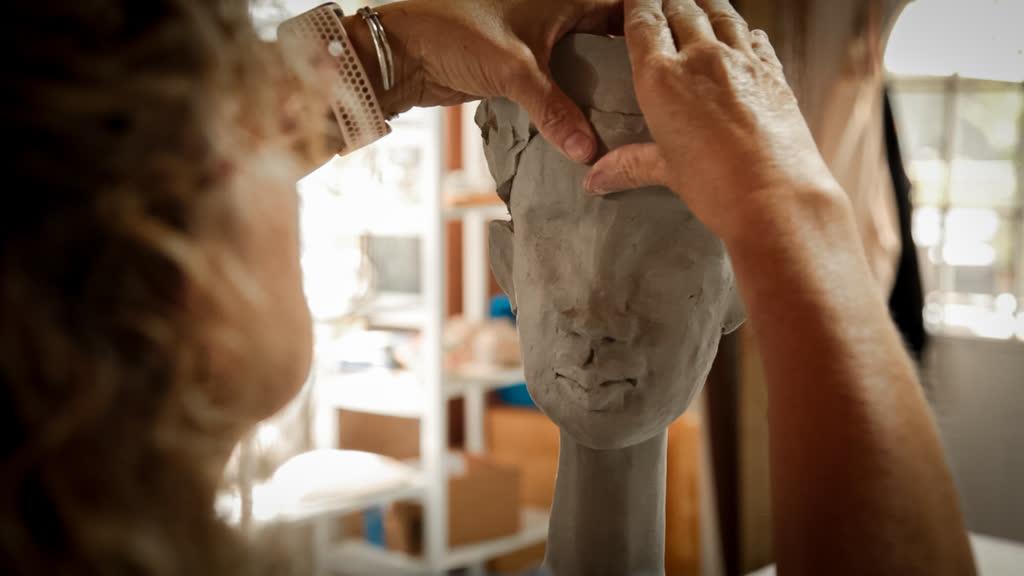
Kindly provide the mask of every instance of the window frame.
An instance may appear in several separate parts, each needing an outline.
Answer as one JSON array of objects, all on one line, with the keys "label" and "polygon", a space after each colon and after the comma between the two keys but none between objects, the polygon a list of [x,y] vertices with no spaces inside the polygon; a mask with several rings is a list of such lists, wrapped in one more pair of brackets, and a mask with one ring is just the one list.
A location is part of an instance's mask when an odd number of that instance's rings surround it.
[{"label": "window frame", "polygon": [[[941,137],[939,154],[944,170],[940,203],[919,205],[912,197],[912,211],[925,207],[937,210],[939,215],[938,247],[945,246],[948,238],[946,227],[947,217],[952,209],[968,207],[953,202],[953,172],[957,149],[960,109],[964,94],[984,91],[1005,92],[1015,87],[1024,101],[1024,83],[963,77],[958,75],[936,76],[893,75],[888,80],[890,92],[893,96],[896,109],[897,128],[901,128],[899,117],[899,100],[901,94],[940,94],[942,98]],[[1018,118],[1016,152],[1011,161],[1015,164],[1016,182],[1013,206],[993,206],[988,208],[1010,226],[1009,272],[1012,292],[1018,303],[1013,316],[1022,328],[1016,336],[1024,340],[1024,112]],[[968,294],[956,291],[953,276],[955,267],[944,261],[928,265],[934,270],[936,281],[929,294],[938,293],[945,305],[951,296]],[[960,336],[960,331],[943,320],[938,323],[928,323],[931,330],[944,334],[954,333]],[[903,158],[908,165],[913,163],[913,157],[904,149]],[[912,185],[918,185],[911,174]],[[905,138],[900,145],[906,145]]]}]

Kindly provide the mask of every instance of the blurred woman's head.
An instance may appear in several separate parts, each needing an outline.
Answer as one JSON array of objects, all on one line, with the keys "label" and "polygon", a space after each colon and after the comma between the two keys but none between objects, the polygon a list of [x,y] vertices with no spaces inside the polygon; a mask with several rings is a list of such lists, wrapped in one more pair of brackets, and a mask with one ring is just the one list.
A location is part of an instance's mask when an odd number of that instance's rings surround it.
[{"label": "blurred woman's head", "polygon": [[5,5],[5,70],[2,138],[7,141],[6,205],[0,213],[0,549],[4,573],[212,573],[217,565],[237,567],[212,515],[213,490],[230,449],[247,427],[277,410],[300,389],[310,362],[310,320],[302,294],[294,186],[302,157],[313,145],[302,126],[281,115],[296,94],[273,88],[291,85],[269,48],[253,36],[244,0],[90,0],[47,2],[19,0]]}]

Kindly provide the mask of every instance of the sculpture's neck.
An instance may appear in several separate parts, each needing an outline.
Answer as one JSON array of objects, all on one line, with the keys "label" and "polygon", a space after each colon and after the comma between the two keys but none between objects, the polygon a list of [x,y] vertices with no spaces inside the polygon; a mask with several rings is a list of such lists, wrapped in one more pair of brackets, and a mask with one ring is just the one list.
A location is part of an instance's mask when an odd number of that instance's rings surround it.
[{"label": "sculpture's neck", "polygon": [[579,445],[563,431],[560,436],[560,456],[548,539],[546,565],[553,576],[632,575],[664,575],[664,540],[667,431],[663,431],[651,439],[635,446],[614,450],[595,450]]}]

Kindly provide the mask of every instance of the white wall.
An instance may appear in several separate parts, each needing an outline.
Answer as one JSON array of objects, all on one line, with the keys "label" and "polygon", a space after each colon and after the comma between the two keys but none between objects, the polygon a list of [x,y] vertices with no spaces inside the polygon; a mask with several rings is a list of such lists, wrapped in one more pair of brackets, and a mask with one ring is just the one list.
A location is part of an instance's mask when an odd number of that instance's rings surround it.
[{"label": "white wall", "polygon": [[933,406],[955,479],[969,529],[976,532],[1024,542],[1024,343],[937,337],[933,341],[924,375],[926,389]]}]

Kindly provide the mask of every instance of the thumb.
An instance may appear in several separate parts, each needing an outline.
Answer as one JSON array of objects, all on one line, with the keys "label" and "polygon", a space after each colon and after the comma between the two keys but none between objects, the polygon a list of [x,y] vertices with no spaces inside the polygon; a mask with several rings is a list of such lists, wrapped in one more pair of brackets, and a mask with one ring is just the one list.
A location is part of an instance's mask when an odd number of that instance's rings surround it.
[{"label": "thumb", "polygon": [[584,187],[589,194],[602,195],[640,187],[660,185],[668,186],[668,174],[667,165],[656,144],[649,143],[645,144],[632,144],[611,151],[597,162],[590,170],[584,180]]},{"label": "thumb", "polygon": [[540,133],[546,140],[559,148],[565,156],[578,163],[586,163],[593,159],[597,149],[595,136],[589,123],[577,105],[558,87],[550,76],[531,63],[526,74],[517,78],[507,96],[524,107]]}]

